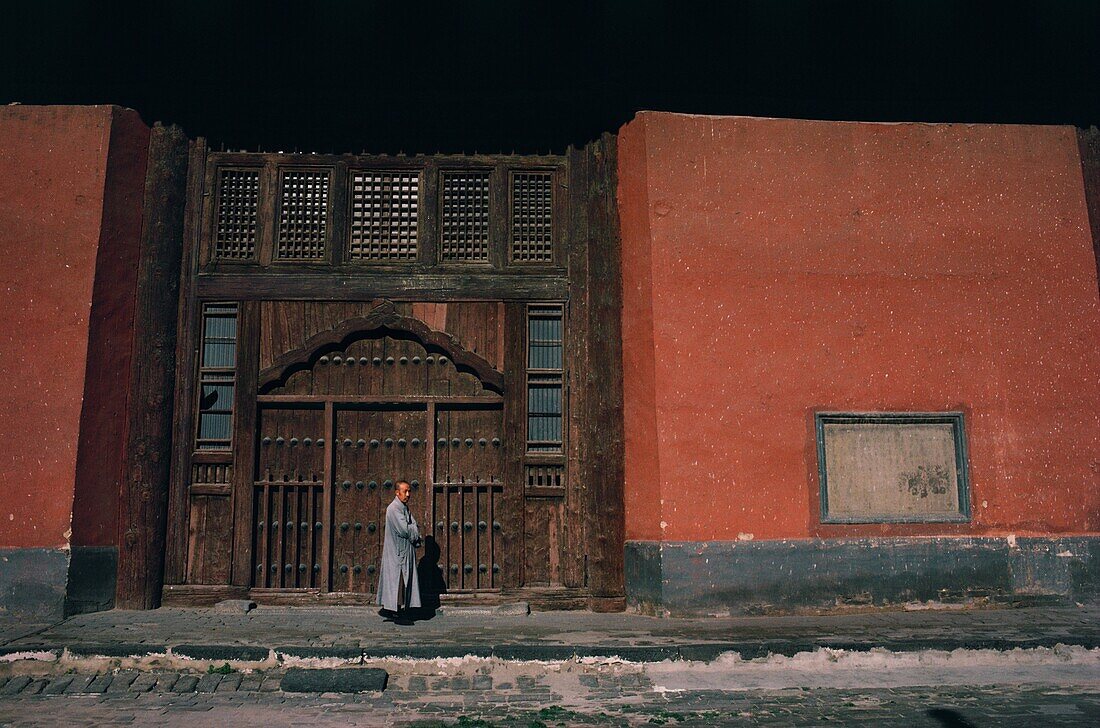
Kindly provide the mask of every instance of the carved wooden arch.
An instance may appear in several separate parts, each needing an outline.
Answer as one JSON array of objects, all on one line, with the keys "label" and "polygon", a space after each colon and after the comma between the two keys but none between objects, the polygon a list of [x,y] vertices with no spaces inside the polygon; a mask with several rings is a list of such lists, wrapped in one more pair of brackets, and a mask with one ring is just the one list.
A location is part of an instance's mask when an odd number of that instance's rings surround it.
[{"label": "carved wooden arch", "polygon": [[414,340],[430,352],[448,356],[458,371],[473,375],[487,389],[502,395],[504,391],[504,375],[481,356],[463,348],[449,334],[431,329],[420,320],[398,314],[392,302],[387,301],[375,307],[364,316],[347,319],[334,328],[309,338],[302,347],[283,354],[258,374],[258,392],[263,394],[278,386],[284,386],[291,375],[299,371],[310,369],[322,355],[335,350],[341,350],[367,333],[382,333],[399,339]]}]

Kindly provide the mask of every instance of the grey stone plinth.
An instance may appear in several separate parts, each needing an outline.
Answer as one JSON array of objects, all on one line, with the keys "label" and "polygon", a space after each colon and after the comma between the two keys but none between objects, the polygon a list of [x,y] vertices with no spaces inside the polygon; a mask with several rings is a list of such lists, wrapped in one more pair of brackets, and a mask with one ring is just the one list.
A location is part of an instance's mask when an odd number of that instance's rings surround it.
[{"label": "grey stone plinth", "polygon": [[281,682],[281,689],[285,692],[314,693],[327,692],[354,693],[384,691],[389,674],[384,670],[376,668],[308,669],[299,669],[295,668],[287,671]]}]

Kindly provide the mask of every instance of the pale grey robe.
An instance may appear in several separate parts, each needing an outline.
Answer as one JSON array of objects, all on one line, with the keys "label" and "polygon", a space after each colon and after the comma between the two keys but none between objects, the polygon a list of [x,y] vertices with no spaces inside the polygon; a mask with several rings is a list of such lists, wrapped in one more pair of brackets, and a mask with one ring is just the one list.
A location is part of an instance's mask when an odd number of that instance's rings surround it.
[{"label": "pale grey robe", "polygon": [[377,595],[377,602],[386,609],[396,611],[398,607],[399,579],[404,573],[405,592],[404,607],[420,608],[421,604],[419,591],[414,544],[418,544],[421,539],[417,524],[407,507],[396,496],[387,508],[382,556]]}]

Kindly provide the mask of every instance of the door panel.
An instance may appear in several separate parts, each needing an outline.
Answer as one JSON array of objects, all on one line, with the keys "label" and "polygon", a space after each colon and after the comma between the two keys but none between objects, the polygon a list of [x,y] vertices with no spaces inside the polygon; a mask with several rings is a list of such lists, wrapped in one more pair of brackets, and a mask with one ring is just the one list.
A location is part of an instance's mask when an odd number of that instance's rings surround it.
[{"label": "door panel", "polygon": [[450,592],[499,588],[502,558],[500,534],[505,525],[500,522],[496,512],[501,499],[506,497],[506,486],[502,483],[503,445],[501,434],[502,412],[501,408],[446,408],[441,406],[436,410],[435,437],[435,466],[433,492],[434,532],[440,548],[440,560]]},{"label": "door panel", "polygon": [[414,490],[410,506],[421,521],[416,511],[427,468],[426,445],[427,420],[425,409],[393,408],[336,410],[334,481],[332,590],[345,592],[374,593],[380,568],[386,509],[394,497],[394,484],[400,480],[407,480]]},{"label": "door panel", "polygon": [[253,563],[252,586],[264,588],[317,588],[321,574],[321,544],[324,536],[323,507],[324,486],[322,481],[327,445],[324,441],[324,411],[317,408],[261,408],[257,420],[259,443],[253,502]]},{"label": "door panel", "polygon": [[[384,534],[385,509],[394,498],[394,483],[407,479],[413,490],[409,505],[425,537],[420,566],[429,572],[422,580],[428,591],[465,592],[521,586],[522,568],[503,568],[523,558],[523,484],[505,484],[503,414],[500,379],[486,389],[481,367],[460,349],[447,350],[456,340],[419,340],[415,329],[376,328],[336,338],[328,336],[345,324],[333,315],[353,311],[290,303],[264,303],[263,330],[270,339],[261,346],[261,359],[271,365],[270,378],[260,385],[257,419],[254,499],[246,517],[252,517],[253,587],[271,589],[326,589],[337,593],[372,594],[376,591]],[[454,310],[466,343],[499,360],[502,345],[498,303]],[[502,552],[504,543],[515,543],[516,555]]]}]

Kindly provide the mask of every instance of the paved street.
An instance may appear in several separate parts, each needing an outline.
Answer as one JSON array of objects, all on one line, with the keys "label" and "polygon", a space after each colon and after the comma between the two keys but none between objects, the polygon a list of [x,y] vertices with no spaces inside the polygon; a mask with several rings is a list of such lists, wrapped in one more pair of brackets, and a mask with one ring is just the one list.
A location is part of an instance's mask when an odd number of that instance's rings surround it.
[{"label": "paved street", "polygon": [[834,615],[721,617],[688,619],[650,617],[632,613],[600,614],[580,611],[540,612],[528,614],[486,613],[451,608],[408,627],[381,620],[373,607],[261,607],[242,614],[224,613],[209,609],[117,610],[79,615],[54,625],[0,624],[0,647],[10,649],[35,646],[130,645],[139,650],[186,644],[256,645],[276,649],[281,646],[370,648],[408,646],[423,649],[465,647],[483,649],[504,645],[659,648],[689,645],[725,644],[761,652],[800,651],[818,646],[880,646],[899,651],[921,648],[1051,646],[1059,642],[1100,647],[1100,605],[1069,608],[986,609],[915,609]]},{"label": "paved street", "polygon": [[566,666],[560,669],[529,665],[512,674],[398,675],[382,695],[303,695],[278,692],[274,676],[230,675],[207,681],[207,676],[147,673],[135,676],[123,673],[121,689],[112,681],[100,681],[93,693],[69,692],[73,684],[83,684],[86,676],[77,676],[59,695],[47,694],[58,682],[32,681],[31,689],[14,696],[0,696],[0,725],[27,726],[179,725],[195,726],[380,725],[558,726],[562,725],[673,726],[750,725],[1002,726],[1011,725],[1091,725],[1100,719],[1100,681],[1094,667],[1087,684],[1020,684],[842,688],[739,688],[666,691],[634,666]]},{"label": "paved street", "polygon": [[[749,617],[688,620],[584,613],[486,614],[453,610],[407,627],[381,621],[372,610],[347,608],[290,609],[269,607],[236,614],[204,609],[106,612],[75,617],[57,624],[5,623],[0,629],[0,725],[176,725],[199,726],[356,725],[569,726],[837,725],[920,726],[1086,725],[1100,723],[1100,609],[918,610],[825,616]],[[381,693],[295,693],[282,690],[287,671],[320,668],[381,668],[389,674],[387,688]]]}]

